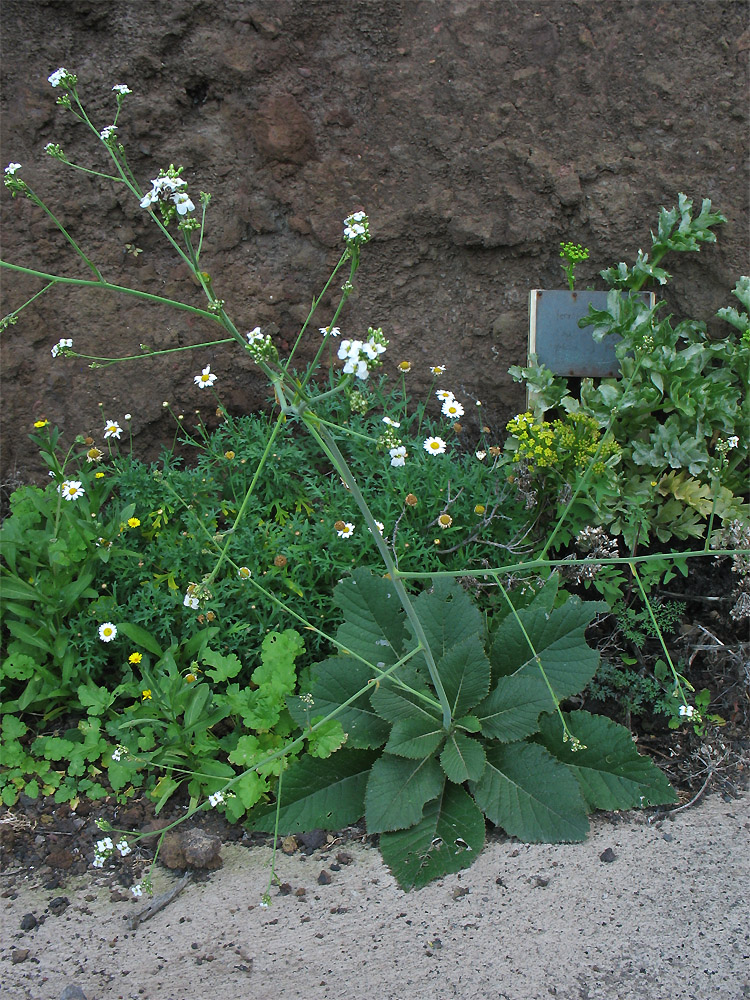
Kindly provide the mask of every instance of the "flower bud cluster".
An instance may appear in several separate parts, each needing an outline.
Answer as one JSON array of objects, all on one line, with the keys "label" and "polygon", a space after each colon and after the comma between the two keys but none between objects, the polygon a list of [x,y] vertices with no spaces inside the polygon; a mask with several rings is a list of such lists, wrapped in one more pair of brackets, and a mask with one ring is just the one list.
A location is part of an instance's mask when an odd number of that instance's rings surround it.
[{"label": "flower bud cluster", "polygon": [[263,334],[260,327],[257,327],[246,334],[248,342],[248,351],[256,362],[266,361],[274,362],[278,361],[278,352],[269,334]]}]

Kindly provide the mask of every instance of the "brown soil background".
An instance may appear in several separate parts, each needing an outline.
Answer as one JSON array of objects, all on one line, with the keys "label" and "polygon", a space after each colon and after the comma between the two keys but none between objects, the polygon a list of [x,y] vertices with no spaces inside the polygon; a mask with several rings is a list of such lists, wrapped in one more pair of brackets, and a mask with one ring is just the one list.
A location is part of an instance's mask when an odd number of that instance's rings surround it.
[{"label": "brown soil background", "polygon": [[[313,997],[352,1000],[741,1000],[750,996],[750,904],[748,900],[750,798],[731,799],[713,794],[696,806],[667,818],[637,813],[596,815],[588,841],[572,845],[525,845],[494,833],[472,868],[411,893],[401,892],[373,846],[350,842],[305,855],[279,856],[277,870],[286,894],[273,890],[269,909],[258,906],[268,881],[270,848],[223,845],[224,867],[190,884],[174,902],[132,931],[128,922],[147,902],[123,897],[114,873],[91,871],[45,890],[35,871],[6,872],[0,908],[0,977],[7,1000],[59,1000],[66,986],[77,985],[88,1000],[288,1000]],[[159,870],[154,883],[157,895],[175,884],[179,876]],[[28,912],[41,922],[31,931],[19,929]],[[337,866],[335,856],[343,851],[350,861]]]},{"label": "brown soil background", "polygon": [[[2,0],[2,162],[21,161],[24,177],[66,223],[111,280],[200,304],[196,290],[137,204],[123,201],[123,192],[65,168],[42,152],[47,141],[59,142],[75,162],[105,164],[98,144],[59,107],[46,77],[61,65],[76,73],[98,128],[112,122],[114,83],[131,86],[118,132],[142,186],[171,162],[183,165],[192,190],[213,192],[203,263],[241,330],[263,325],[283,348],[293,338],[340,250],[341,221],[352,209],[367,209],[374,235],[340,326],[352,338],[379,324],[392,342],[386,370],[409,358],[415,387],[423,387],[427,365],[448,364],[451,389],[465,402],[482,398],[486,420],[498,430],[523,404],[523,391],[507,376],[508,365],[525,362],[527,295],[531,287],[562,287],[558,241],[568,238],[591,247],[591,259],[579,269],[580,287],[599,282],[597,271],[646,247],[660,205],[673,206],[680,190],[697,201],[707,195],[728,217],[719,245],[671,263],[677,278],[666,294],[670,312],[709,321],[747,266],[749,245],[747,156],[749,11],[747,0],[258,0],[116,0]],[[264,405],[267,391],[249,360],[226,348],[91,371],[81,360],[51,362],[50,347],[64,336],[85,354],[122,355],[212,339],[213,328],[186,315],[95,292],[57,290],[38,301],[3,336],[2,466],[5,475],[36,470],[25,436],[33,420],[44,414],[67,433],[101,433],[100,400],[111,420],[132,412],[137,454],[151,457],[172,434],[161,400],[188,414],[205,402],[191,377],[210,361],[223,399],[233,413]],[[11,261],[76,276],[87,274],[46,218],[27,201],[2,193],[2,255]],[[2,315],[39,289],[39,282],[4,273]],[[317,317],[321,326],[332,316],[330,296]],[[126,251],[126,243],[143,249],[136,259]]]}]

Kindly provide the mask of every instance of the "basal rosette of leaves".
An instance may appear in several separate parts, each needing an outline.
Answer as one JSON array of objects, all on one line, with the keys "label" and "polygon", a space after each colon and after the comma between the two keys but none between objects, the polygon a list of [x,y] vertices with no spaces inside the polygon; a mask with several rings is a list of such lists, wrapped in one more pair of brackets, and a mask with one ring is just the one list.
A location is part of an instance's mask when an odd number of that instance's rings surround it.
[{"label": "basal rosette of leaves", "polygon": [[[641,252],[632,268],[623,263],[600,273],[611,288],[604,311],[591,308],[581,327],[589,327],[597,342],[611,335],[620,338],[615,347],[621,374],[597,382],[583,378],[579,395],[571,395],[566,382],[541,365],[511,368],[512,375],[533,390],[537,423],[548,410],[585,414],[615,441],[620,451],[615,489],[600,490],[595,498],[594,515],[614,535],[621,535],[628,549],[654,542],[681,541],[705,537],[712,516],[724,524],[735,518],[747,519],[748,443],[746,429],[750,424],[750,320],[747,312],[728,306],[717,314],[731,325],[723,339],[710,338],[702,321],[684,320],[674,324],[659,300],[652,308],[635,295],[649,280],[665,285],[671,276],[658,264],[667,252],[695,251],[717,239],[711,228],[726,220],[705,199],[696,215],[691,201],[681,194],[676,209],[660,211],[656,234],[652,234],[652,258]],[[750,312],[750,279],[742,277],[732,292]],[[585,525],[569,516],[567,530],[557,537],[560,545]],[[510,447],[519,448],[515,434]]]},{"label": "basal rosette of leaves", "polygon": [[337,633],[340,652],[313,667],[308,693],[287,700],[291,714],[302,728],[310,729],[335,710],[347,737],[344,746],[327,761],[296,760],[283,776],[283,793],[277,806],[257,807],[250,817],[250,828],[285,833],[344,826],[365,816],[368,832],[380,834],[381,853],[401,886],[407,890],[470,866],[484,846],[486,820],[527,842],[580,841],[586,837],[589,812],[674,802],[676,797],[663,774],[636,751],[629,731],[608,719],[584,712],[558,713],[559,702],[581,691],[596,673],[599,656],[585,641],[585,627],[607,606],[559,593],[556,576],[523,607],[495,617],[488,635],[483,617],[466,593],[454,583],[439,578],[414,601],[450,705],[451,719],[447,728],[425,665],[423,651],[398,602],[391,581],[358,569],[337,587],[335,596],[345,618]]}]

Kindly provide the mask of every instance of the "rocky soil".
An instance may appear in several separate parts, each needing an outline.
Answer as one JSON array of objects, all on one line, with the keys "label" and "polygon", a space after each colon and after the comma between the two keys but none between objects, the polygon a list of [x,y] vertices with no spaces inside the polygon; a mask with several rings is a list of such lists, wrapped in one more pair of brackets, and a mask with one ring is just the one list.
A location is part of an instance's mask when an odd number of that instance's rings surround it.
[{"label": "rocky soil", "polygon": [[[583,286],[597,281],[597,271],[646,247],[660,205],[673,206],[681,190],[696,200],[708,196],[729,218],[717,246],[671,264],[677,278],[666,294],[670,311],[710,321],[748,262],[747,104],[750,37],[747,0],[601,0],[171,0],[4,0],[2,7],[2,158],[23,163],[23,174],[113,281],[198,303],[198,293],[139,208],[112,185],[69,170],[43,153],[46,142],[59,142],[72,160],[104,167],[102,148],[58,106],[46,77],[61,65],[76,73],[97,127],[112,123],[114,84],[132,87],[118,126],[134,173],[144,186],[171,162],[183,165],[192,190],[213,193],[203,261],[241,330],[260,325],[273,333],[281,350],[292,340],[340,250],[341,219],[356,207],[369,211],[374,235],[341,326],[351,337],[380,324],[392,342],[387,368],[409,358],[416,386],[430,364],[448,364],[453,389],[465,403],[480,397],[486,421],[498,429],[523,405],[523,394],[506,373],[509,365],[525,361],[527,291],[563,285],[557,252],[560,239],[585,243],[593,253],[579,272]],[[43,414],[73,435],[101,432],[100,401],[111,420],[132,412],[137,453],[151,456],[172,434],[161,401],[189,415],[204,402],[191,378],[208,362],[219,375],[222,398],[234,413],[264,405],[266,390],[249,360],[224,347],[90,371],[84,361],[51,360],[49,349],[61,337],[71,337],[82,354],[119,356],[212,340],[211,325],[168,310],[94,292],[57,290],[36,301],[3,336],[3,475],[26,475],[38,468],[25,438],[32,421]],[[2,195],[3,258],[82,277],[86,271],[39,209]],[[40,288],[38,280],[4,274],[2,314],[8,313]],[[315,327],[330,319],[333,294],[325,299]]]}]

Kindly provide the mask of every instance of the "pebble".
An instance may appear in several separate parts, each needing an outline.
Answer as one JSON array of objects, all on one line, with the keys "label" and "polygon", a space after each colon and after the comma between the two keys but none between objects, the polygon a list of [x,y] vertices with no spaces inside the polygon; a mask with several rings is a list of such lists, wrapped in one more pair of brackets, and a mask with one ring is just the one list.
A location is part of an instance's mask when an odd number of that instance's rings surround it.
[{"label": "pebble", "polygon": [[37,918],[31,913],[27,913],[22,918],[20,924],[20,930],[27,931],[35,928],[38,924]]},{"label": "pebble", "polygon": [[13,949],[11,955],[12,964],[16,965],[26,961],[30,953],[30,949],[26,948],[20,949]]},{"label": "pebble", "polygon": [[87,1000],[86,996],[82,989],[76,984],[67,984],[60,995],[60,1000]]}]

